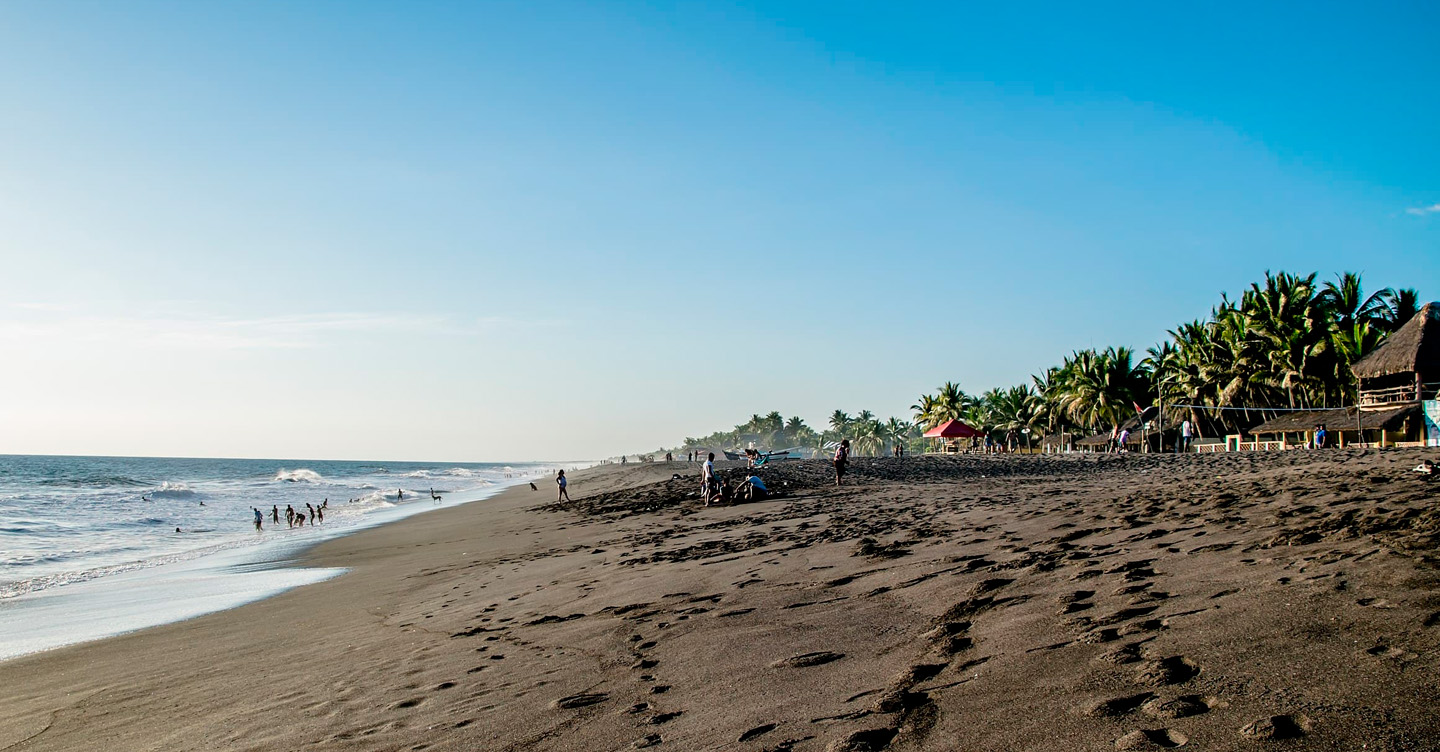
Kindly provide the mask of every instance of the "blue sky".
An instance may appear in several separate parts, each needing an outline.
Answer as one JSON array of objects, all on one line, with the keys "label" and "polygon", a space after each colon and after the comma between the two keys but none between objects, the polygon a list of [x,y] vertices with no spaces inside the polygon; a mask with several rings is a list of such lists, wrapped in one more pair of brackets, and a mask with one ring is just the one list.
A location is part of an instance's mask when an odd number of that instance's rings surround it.
[{"label": "blue sky", "polygon": [[1017,5],[999,8],[843,3],[45,3],[0,5],[0,342],[12,356],[0,377],[0,452],[484,460],[593,457],[657,447],[774,409],[819,423],[834,408],[903,415],[918,393],[950,378],[971,392],[1018,382],[1076,348],[1122,344],[1143,348],[1270,270],[1364,273],[1368,287],[1408,286],[1440,298],[1440,9],[1433,5]]}]

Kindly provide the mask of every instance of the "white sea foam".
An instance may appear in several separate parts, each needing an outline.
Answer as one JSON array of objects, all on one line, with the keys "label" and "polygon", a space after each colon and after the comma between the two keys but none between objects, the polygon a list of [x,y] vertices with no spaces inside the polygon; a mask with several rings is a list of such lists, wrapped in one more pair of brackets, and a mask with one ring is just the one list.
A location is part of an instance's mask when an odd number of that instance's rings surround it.
[{"label": "white sea foam", "polygon": [[[217,460],[0,456],[0,604],[0,616],[14,604],[65,593],[78,594],[54,602],[73,603],[75,608],[109,588],[127,588],[149,570],[167,570],[229,551],[271,550],[274,545],[304,545],[382,521],[489,495],[491,489],[511,483],[505,476],[514,470],[499,465],[453,466],[435,463],[399,463],[385,471],[376,464],[318,461]],[[329,498],[322,525],[288,528],[282,514],[289,504],[304,512],[306,503],[318,505]],[[252,506],[265,512],[262,532],[252,528]],[[5,655],[10,637],[0,625],[0,656]],[[429,488],[445,498],[440,506],[431,502]],[[69,635],[59,615],[51,626]],[[281,512],[278,526],[271,517],[272,506]],[[397,486],[404,489],[403,502],[396,498]],[[118,590],[107,600],[124,599]]]},{"label": "white sea foam", "polygon": [[312,470],[304,468],[298,468],[294,470],[287,470],[283,469],[279,470],[274,478],[275,481],[301,482],[318,483],[324,480],[320,474]]}]

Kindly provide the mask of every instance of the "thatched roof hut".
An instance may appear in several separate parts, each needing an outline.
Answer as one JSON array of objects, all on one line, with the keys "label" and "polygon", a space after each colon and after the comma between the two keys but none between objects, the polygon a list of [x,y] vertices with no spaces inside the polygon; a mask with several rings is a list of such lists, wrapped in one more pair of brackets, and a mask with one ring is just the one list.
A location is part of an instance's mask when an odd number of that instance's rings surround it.
[{"label": "thatched roof hut", "polygon": [[1425,304],[1414,317],[1386,339],[1384,343],[1352,366],[1352,371],[1360,381],[1361,405],[1366,406],[1397,402],[1411,402],[1434,397],[1440,387],[1440,303],[1432,302]]},{"label": "thatched roof hut", "polygon": [[1251,433],[1257,436],[1263,435],[1311,432],[1317,425],[1325,425],[1328,432],[1364,430],[1362,431],[1397,431],[1405,429],[1407,419],[1419,413],[1419,405],[1409,404],[1361,410],[1358,423],[1355,407],[1292,412],[1285,413],[1252,429]]}]

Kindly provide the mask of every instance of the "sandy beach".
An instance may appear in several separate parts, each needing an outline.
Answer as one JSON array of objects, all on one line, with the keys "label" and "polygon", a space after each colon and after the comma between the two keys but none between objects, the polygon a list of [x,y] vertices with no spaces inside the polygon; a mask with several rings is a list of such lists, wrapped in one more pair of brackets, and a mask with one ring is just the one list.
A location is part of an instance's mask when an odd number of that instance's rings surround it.
[{"label": "sandy beach", "polygon": [[825,462],[786,462],[762,473],[782,499],[703,510],[692,496],[699,466],[682,463],[599,467],[572,475],[573,505],[553,507],[553,487],[520,487],[487,501],[445,509],[321,544],[303,563],[350,568],[343,576],[236,609],[128,635],[0,663],[0,750],[620,750],[629,748],[771,750],[1440,749],[1440,591],[1436,481],[1410,471],[1427,453],[1415,450],[1159,456],[982,456],[857,459],[846,487],[833,488]]}]

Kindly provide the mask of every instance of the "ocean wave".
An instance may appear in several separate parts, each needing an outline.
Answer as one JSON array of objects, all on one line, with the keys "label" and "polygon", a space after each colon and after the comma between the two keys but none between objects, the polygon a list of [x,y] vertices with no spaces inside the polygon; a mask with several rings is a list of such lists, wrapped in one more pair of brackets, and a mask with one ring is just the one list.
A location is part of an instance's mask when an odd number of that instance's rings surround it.
[{"label": "ocean wave", "polygon": [[429,478],[432,472],[428,470],[418,470],[405,473],[400,477],[417,478]]},{"label": "ocean wave", "polygon": [[298,468],[294,470],[287,470],[283,469],[279,470],[274,478],[275,481],[302,482],[317,483],[323,481],[323,477],[318,473],[312,470],[304,468]]},{"label": "ocean wave", "polygon": [[151,491],[150,495],[154,496],[161,495],[173,496],[177,497],[182,496],[193,496],[196,492],[189,486],[182,482],[176,482],[164,481],[158,489]]},{"label": "ocean wave", "polygon": [[392,495],[383,491],[376,491],[353,500],[353,504],[368,507],[393,507],[395,503],[391,501]]},{"label": "ocean wave", "polygon": [[120,475],[108,476],[104,475],[73,478],[48,478],[40,480],[37,484],[43,486],[60,486],[97,488],[114,487],[143,487],[151,484],[126,476]]}]

